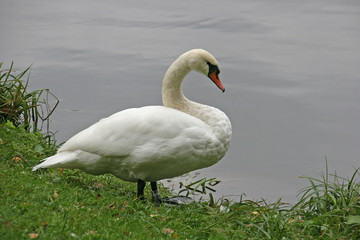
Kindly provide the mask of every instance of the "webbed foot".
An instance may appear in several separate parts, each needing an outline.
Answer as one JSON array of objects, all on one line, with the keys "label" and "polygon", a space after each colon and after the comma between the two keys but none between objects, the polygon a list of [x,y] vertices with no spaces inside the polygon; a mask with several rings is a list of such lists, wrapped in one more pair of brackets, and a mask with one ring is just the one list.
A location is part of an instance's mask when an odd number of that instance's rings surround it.
[{"label": "webbed foot", "polygon": [[[189,197],[183,196],[177,196],[165,198],[164,199],[162,198],[161,197],[158,191],[157,184],[156,182],[151,182],[152,198],[155,203],[160,204],[164,203],[168,205],[174,206],[175,205],[188,204],[192,202],[194,201]],[[142,200],[144,200],[144,190],[146,183],[142,180],[138,180],[138,197]]]},{"label": "webbed foot", "polygon": [[153,201],[159,204],[164,203],[170,205],[175,205],[188,204],[192,202],[193,200],[189,197],[183,196],[179,196],[169,197],[162,199],[158,191],[156,182],[151,182],[151,187],[152,191]]}]

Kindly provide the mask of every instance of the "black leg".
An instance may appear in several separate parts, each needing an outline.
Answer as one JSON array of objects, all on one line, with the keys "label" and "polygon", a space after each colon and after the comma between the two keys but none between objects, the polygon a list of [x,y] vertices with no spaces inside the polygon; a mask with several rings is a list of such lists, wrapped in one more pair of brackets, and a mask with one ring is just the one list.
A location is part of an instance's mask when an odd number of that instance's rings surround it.
[{"label": "black leg", "polygon": [[151,182],[151,186],[152,192],[157,193],[158,193],[157,183],[155,182]]},{"label": "black leg", "polygon": [[[152,197],[154,202],[159,203],[157,204],[164,203],[172,205],[187,204],[191,201],[191,198],[183,196],[178,196],[170,198],[167,198],[163,200],[160,195],[158,190],[157,183],[156,181],[152,182],[151,183]],[[142,200],[144,200],[144,189],[146,184],[145,181],[139,179],[137,183],[137,187],[138,191],[137,196]]]},{"label": "black leg", "polygon": [[138,191],[137,196],[142,200],[144,200],[144,190],[146,183],[142,180],[139,179],[137,185],[137,189]]},{"label": "black leg", "polygon": [[153,201],[159,204],[161,203],[165,203],[171,205],[187,204],[190,203],[191,198],[184,196],[177,196],[175,197],[162,199],[158,191],[156,180],[155,182],[151,182],[151,186],[152,194]]},{"label": "black leg", "polygon": [[157,203],[161,203],[162,201],[160,194],[159,194],[156,181],[155,182],[151,182],[151,186],[153,201],[155,201]]}]

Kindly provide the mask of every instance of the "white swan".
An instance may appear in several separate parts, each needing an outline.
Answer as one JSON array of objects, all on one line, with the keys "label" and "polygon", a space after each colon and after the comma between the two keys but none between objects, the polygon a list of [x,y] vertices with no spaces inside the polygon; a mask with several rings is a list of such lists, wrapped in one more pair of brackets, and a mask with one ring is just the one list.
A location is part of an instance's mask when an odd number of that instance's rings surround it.
[{"label": "white swan", "polygon": [[181,88],[183,79],[190,71],[194,70],[207,76],[223,91],[225,90],[218,76],[220,72],[215,58],[205,50],[195,49],[182,54],[169,68],[164,76],[162,88],[162,98],[164,106],[149,106],[124,110],[99,121],[71,138],[59,149],[56,155],[47,158],[40,164],[33,167],[33,171],[42,168],[76,168],[95,175],[110,173],[121,179],[132,182],[138,182],[138,197],[144,200],[144,192],[145,182],[151,182],[153,197],[157,202],[162,202],[158,193],[156,181],[181,175],[194,170],[211,166],[223,158],[229,147],[232,133],[231,124],[227,116],[220,110],[210,106],[204,105],[188,100],[183,94]]}]

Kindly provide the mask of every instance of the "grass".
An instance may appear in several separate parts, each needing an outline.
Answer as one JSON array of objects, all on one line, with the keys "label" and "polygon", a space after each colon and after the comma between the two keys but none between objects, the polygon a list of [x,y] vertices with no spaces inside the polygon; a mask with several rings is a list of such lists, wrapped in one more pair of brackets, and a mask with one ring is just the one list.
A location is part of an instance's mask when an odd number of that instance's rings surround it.
[{"label": "grass", "polygon": [[[136,185],[122,181],[110,175],[93,176],[78,170],[66,170],[52,169],[32,172],[31,168],[41,159],[56,152],[56,147],[45,142],[41,134],[28,133],[24,127],[16,127],[9,122],[0,126],[0,239],[360,239],[360,205],[359,198],[360,184],[354,180],[359,175],[357,169],[349,180],[327,172],[320,178],[308,178],[309,186],[301,191],[301,198],[297,204],[290,206],[281,202],[269,203],[264,201],[256,202],[242,199],[235,201],[220,199],[213,203],[204,201],[176,207],[160,206],[150,202],[151,195],[147,187],[146,197],[149,201],[142,201],[136,198]],[[166,195],[172,194],[161,186],[161,192]]]},{"label": "grass", "polygon": [[[209,194],[210,201],[197,201],[190,204],[172,207],[152,203],[150,190],[146,187],[146,201],[139,200],[136,196],[136,184],[122,181],[111,175],[93,176],[78,170],[70,170],[48,169],[32,172],[31,168],[42,159],[55,153],[57,148],[55,141],[48,141],[45,135],[30,129],[24,112],[12,121],[6,115],[0,123],[0,239],[207,239],[360,239],[360,183],[356,180],[359,176],[359,169],[348,179],[330,173],[326,164],[326,171],[319,178],[303,177],[309,181],[309,186],[299,191],[300,199],[293,207],[280,201],[273,203],[245,200],[241,194],[238,201],[223,199],[215,200],[211,194],[215,186],[222,183],[214,178],[201,180],[182,187],[182,193],[190,194],[194,193]],[[160,185],[160,190],[163,195],[173,194]],[[22,89],[22,94],[26,100],[27,93]],[[7,81],[3,72],[2,79]],[[28,106],[40,106],[38,104]]]}]

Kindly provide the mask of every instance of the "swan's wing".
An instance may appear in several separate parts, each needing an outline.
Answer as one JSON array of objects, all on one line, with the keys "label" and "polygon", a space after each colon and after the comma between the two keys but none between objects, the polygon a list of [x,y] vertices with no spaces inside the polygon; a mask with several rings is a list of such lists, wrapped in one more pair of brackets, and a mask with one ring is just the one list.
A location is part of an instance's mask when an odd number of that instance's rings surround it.
[{"label": "swan's wing", "polygon": [[134,151],[141,151],[136,154],[146,154],[161,154],[161,152],[168,154],[172,151],[179,151],[182,145],[185,147],[189,143],[195,149],[207,144],[213,137],[211,130],[203,121],[185,113],[169,108],[161,106],[150,106],[146,107],[129,109],[114,114],[107,118],[103,119],[69,139],[57,152],[79,150],[103,156],[116,157],[128,156],[130,154],[135,154]]}]

